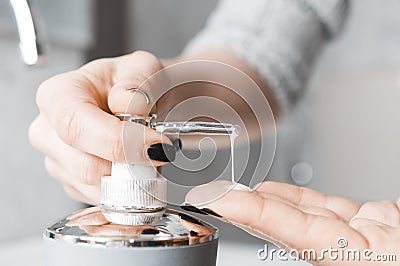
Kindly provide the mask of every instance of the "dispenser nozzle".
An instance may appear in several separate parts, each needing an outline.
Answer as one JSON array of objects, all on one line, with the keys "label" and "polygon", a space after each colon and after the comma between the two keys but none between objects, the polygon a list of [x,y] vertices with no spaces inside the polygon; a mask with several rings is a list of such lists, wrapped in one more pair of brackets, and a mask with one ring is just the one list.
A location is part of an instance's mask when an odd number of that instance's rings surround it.
[{"label": "dispenser nozzle", "polygon": [[[113,163],[112,168],[112,176],[103,177],[101,181],[101,191],[100,202],[102,211],[107,220],[114,223],[133,225],[146,224],[151,223],[162,216],[166,203],[167,182],[166,179],[158,175],[155,167],[153,167],[123,163]],[[157,115],[141,116],[125,114],[117,114],[116,116],[123,121],[138,123],[146,126],[166,135],[185,134],[196,135],[200,134],[219,135],[238,135],[238,127],[231,124],[227,124],[208,122],[155,122]]]}]

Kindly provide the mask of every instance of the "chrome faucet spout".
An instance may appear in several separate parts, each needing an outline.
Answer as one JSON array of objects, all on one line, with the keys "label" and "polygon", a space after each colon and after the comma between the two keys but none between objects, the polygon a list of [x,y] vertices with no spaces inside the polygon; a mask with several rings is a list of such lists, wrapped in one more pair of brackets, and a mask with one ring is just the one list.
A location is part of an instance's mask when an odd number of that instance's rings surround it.
[{"label": "chrome faucet spout", "polygon": [[19,40],[20,40],[19,45],[22,58],[25,64],[30,65],[36,65],[42,63],[44,58],[43,43],[41,37],[39,33],[39,19],[36,15],[34,8],[31,1],[27,0],[9,0],[15,16],[16,22],[18,28]]}]

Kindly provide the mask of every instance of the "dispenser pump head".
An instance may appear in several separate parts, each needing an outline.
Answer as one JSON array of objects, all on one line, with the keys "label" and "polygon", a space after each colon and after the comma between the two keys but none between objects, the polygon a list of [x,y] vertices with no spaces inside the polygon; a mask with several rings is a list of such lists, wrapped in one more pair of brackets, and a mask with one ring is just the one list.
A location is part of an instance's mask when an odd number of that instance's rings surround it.
[{"label": "dispenser pump head", "polygon": [[[113,162],[112,167],[111,176],[104,176],[101,180],[101,186],[100,203],[103,214],[108,221],[119,224],[132,225],[149,224],[161,217],[166,206],[166,194],[167,186],[166,179],[157,174],[156,167]],[[156,117],[155,115],[149,116],[134,116],[123,114],[116,116],[124,121],[139,123],[144,125],[150,127],[150,121]]]},{"label": "dispenser pump head", "polygon": [[[101,191],[100,200],[101,210],[104,216],[108,221],[119,224],[132,225],[150,224],[161,217],[165,211],[166,204],[167,184],[167,180],[163,177],[159,175],[155,167],[150,166],[136,165],[125,163],[113,163],[112,166],[111,176],[104,176],[101,180]],[[238,127],[230,124],[225,124],[209,122],[155,122],[157,115],[141,116],[126,114],[118,114],[117,116],[122,121],[138,123],[144,125],[168,136],[180,134],[191,135],[207,134],[214,135],[237,135]]]}]

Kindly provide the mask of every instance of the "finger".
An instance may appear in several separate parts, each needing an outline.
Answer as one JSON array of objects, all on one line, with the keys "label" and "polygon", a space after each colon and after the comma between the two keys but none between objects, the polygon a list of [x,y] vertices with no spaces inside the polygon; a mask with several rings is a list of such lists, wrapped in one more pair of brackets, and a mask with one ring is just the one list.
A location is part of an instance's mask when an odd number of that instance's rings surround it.
[{"label": "finger", "polygon": [[396,203],[388,201],[383,201],[379,202],[368,202],[361,206],[361,207],[357,214],[351,220],[360,218],[361,219],[367,219],[375,221],[389,226],[396,227],[400,225],[400,213]]},{"label": "finger", "polygon": [[[60,170],[62,169],[67,172],[73,180],[63,180],[64,182],[73,183],[81,183],[89,185],[99,184],[101,176],[109,175],[111,171],[111,164],[110,162],[96,156],[82,152],[63,143],[54,130],[49,125],[44,116],[40,115],[32,124],[30,130],[30,137],[32,145],[51,158],[57,158]],[[48,158],[46,162],[50,168],[55,163]]]},{"label": "finger", "polygon": [[[164,137],[159,133],[154,130],[139,124],[127,122],[122,122],[117,118],[102,111],[96,106],[89,104],[77,104],[75,108],[70,108],[66,110],[58,112],[56,109],[54,113],[49,119],[51,126],[55,128],[58,136],[68,145],[109,161],[118,162],[127,162],[138,164],[144,164],[161,165],[166,163],[156,161],[150,162],[145,152],[147,147],[157,143],[162,143],[171,144],[168,138]],[[65,112],[63,118],[57,119],[59,112]]]},{"label": "finger", "polygon": [[44,160],[44,163],[46,171],[53,177],[59,181],[63,184],[67,185],[72,186],[77,184],[76,180],[73,179],[68,172],[64,169],[63,168],[58,161],[48,156],[46,156]]},{"label": "finger", "polygon": [[[151,86],[148,80],[152,75],[163,68],[160,60],[150,53],[143,51],[136,51],[138,52],[117,58],[116,59],[116,65],[119,68],[115,71],[114,84],[110,91],[108,98],[108,104],[112,113],[126,113],[142,115],[143,114],[148,114],[149,112],[154,106],[157,95],[154,95],[155,91]],[[139,90],[130,90],[139,88]]]},{"label": "finger", "polygon": [[45,167],[49,174],[54,177],[62,183],[63,183],[64,190],[68,196],[75,200],[89,204],[94,205],[98,204],[99,200],[100,192],[100,186],[93,186],[78,184],[70,181],[73,179],[55,160],[49,157],[45,157]]},{"label": "finger", "polygon": [[66,194],[72,198],[78,201],[84,202],[88,204],[94,205],[98,204],[100,195],[100,185],[86,185],[78,183],[71,176],[68,172],[64,170],[60,164],[55,160],[49,157],[45,157],[45,167],[49,174],[58,180],[63,184]]},{"label": "finger", "polygon": [[202,202],[211,198],[215,201],[208,201],[207,207],[229,221],[258,230],[294,248],[299,249],[311,248],[322,249],[330,245],[334,246],[339,237],[345,237],[351,242],[351,246],[358,247],[367,247],[365,239],[352,228],[340,220],[307,214],[296,208],[279,201],[262,198],[255,193],[243,191],[231,190],[227,192],[225,187],[222,185],[218,194],[223,196],[215,200],[217,192],[216,187],[219,185],[212,184],[212,194],[208,193],[208,185],[204,185],[193,189],[189,192],[186,198],[186,202],[195,206],[200,198]]},{"label": "finger", "polygon": [[[102,110],[99,101],[104,96],[99,96],[100,92],[94,86],[92,82],[88,82],[89,78],[80,72],[76,71],[57,76],[42,84],[39,89],[37,99],[39,107],[48,119],[50,124],[56,131],[59,137],[68,145],[78,149],[110,161],[121,162],[125,162],[124,143],[131,143],[130,148],[135,148],[134,150],[128,149],[126,150],[132,163],[150,164],[150,163],[144,151],[146,146],[156,143],[165,143],[170,144],[167,138],[163,139],[160,133],[141,125],[130,123],[126,125],[117,118],[107,113]],[[123,138],[123,129],[134,134],[128,134]],[[164,163],[156,162],[152,163],[156,165],[161,165]]]},{"label": "finger", "polygon": [[75,187],[68,185],[64,185],[63,187],[66,194],[73,199],[80,202],[86,203],[91,205],[95,205],[99,202],[95,200],[88,197],[83,193],[75,188]]},{"label": "finger", "polygon": [[49,157],[45,157],[45,167],[49,174],[56,179],[61,182],[66,189],[65,190],[67,194],[74,199],[80,201],[84,202],[88,204],[95,205],[99,203],[100,195],[100,184],[92,185],[88,185],[77,182],[71,174],[67,171],[55,160]]},{"label": "finger", "polygon": [[350,200],[338,197],[330,196],[324,194],[314,190],[305,187],[301,187],[284,183],[268,181],[260,184],[256,186],[256,191],[262,193],[268,193],[273,194],[291,202],[297,205],[313,206],[315,207],[324,208],[332,211],[346,221],[348,221],[356,214],[360,207],[360,205]]}]

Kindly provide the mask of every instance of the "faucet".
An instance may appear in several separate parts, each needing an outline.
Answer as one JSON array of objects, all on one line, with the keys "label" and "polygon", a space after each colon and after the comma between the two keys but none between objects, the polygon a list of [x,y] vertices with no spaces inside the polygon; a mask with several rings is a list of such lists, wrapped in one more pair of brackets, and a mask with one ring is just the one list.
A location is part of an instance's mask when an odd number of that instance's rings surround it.
[{"label": "faucet", "polygon": [[35,12],[34,7],[31,0],[9,0],[14,13],[18,30],[19,38],[19,45],[22,58],[25,64],[30,66],[37,65],[42,63],[44,58],[44,53],[42,40],[39,33],[39,20]]}]

